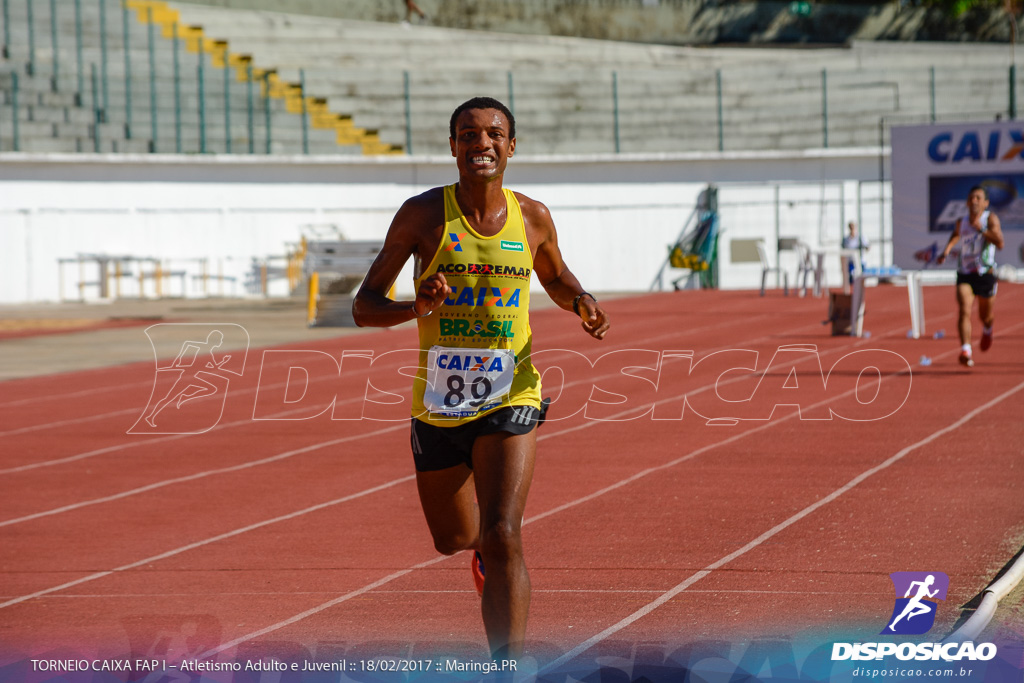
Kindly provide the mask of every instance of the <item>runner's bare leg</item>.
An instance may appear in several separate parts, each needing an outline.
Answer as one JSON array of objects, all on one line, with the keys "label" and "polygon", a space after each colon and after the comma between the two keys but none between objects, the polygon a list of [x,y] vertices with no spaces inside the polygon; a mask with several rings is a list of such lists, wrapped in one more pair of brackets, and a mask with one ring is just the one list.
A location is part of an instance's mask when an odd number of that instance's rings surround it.
[{"label": "runner's bare leg", "polygon": [[525,505],[533,474],[536,449],[536,429],[527,434],[518,435],[502,432],[480,436],[474,443],[473,466],[477,497],[480,505],[480,549],[486,573],[481,608],[492,656],[501,659],[513,659],[522,655],[531,593],[530,581],[523,555],[521,528]]},{"label": "runner's bare leg", "polygon": [[466,465],[458,465],[441,470],[416,473],[417,485],[422,508],[436,548],[442,554],[451,555],[463,550],[478,547],[480,524],[480,515],[475,499],[473,472]]},{"label": "runner's bare leg", "polygon": [[971,337],[971,316],[974,298],[974,295],[970,285],[962,282],[957,288],[957,298],[959,309],[959,316],[958,327],[961,344],[966,344],[970,343]]}]

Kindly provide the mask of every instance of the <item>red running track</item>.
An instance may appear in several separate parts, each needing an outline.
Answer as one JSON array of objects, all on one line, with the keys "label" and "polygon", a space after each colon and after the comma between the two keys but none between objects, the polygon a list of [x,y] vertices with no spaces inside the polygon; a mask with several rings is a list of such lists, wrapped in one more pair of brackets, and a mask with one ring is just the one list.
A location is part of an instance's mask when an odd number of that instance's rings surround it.
[{"label": "red running track", "polygon": [[[904,289],[879,287],[868,292],[867,338],[829,337],[824,300],[740,292],[668,293],[606,301],[614,326],[605,342],[592,341],[562,311],[542,310],[532,316],[539,364],[548,369],[545,395],[565,386],[543,428],[524,532],[533,590],[527,650],[542,665],[640,645],[792,637],[797,634],[874,638],[893,609],[892,571],[943,571],[950,577],[950,594],[939,607],[936,632],[949,633],[966,605],[1019,550],[1024,539],[1023,464],[1024,287],[1003,284],[999,293],[996,342],[971,371],[958,366],[953,297],[949,287],[925,288],[929,330],[946,329],[945,339],[906,339],[909,320]],[[229,659],[263,652],[298,658],[358,652],[404,656],[441,651],[481,657],[487,650],[466,557],[441,558],[432,548],[415,493],[404,405],[374,407],[375,420],[330,420],[330,395],[339,415],[361,405],[349,376],[331,377],[330,363],[319,355],[306,396],[271,410],[279,419],[253,421],[255,398],[274,399],[297,356],[250,349],[245,374],[232,380],[220,420],[205,434],[129,435],[153,391],[153,365],[141,364],[0,383],[3,500],[0,504],[0,645],[11,656],[210,655]],[[396,351],[416,345],[414,330],[402,329],[315,342],[304,349],[338,357],[346,350]],[[408,392],[399,353],[375,363],[369,377],[379,391]],[[687,375],[690,360],[666,352],[690,351],[701,364]]]}]

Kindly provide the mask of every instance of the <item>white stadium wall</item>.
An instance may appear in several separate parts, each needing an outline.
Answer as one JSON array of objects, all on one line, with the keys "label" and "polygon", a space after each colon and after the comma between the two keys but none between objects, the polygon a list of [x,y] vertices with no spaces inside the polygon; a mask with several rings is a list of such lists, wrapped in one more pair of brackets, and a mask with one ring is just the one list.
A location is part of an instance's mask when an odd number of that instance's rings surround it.
[{"label": "white stadium wall", "polygon": [[[348,239],[382,239],[397,208],[409,196],[455,179],[453,160],[440,157],[365,158],[119,155],[47,155],[0,154],[0,303],[25,303],[99,297],[96,285],[78,286],[78,281],[96,282],[97,266],[57,262],[84,254],[158,259],[164,269],[185,275],[169,281],[163,295],[203,296],[196,278],[202,271],[244,279],[254,259],[282,256],[315,226],[335,225]],[[710,182],[719,186],[721,288],[758,288],[762,269],[755,263],[732,263],[731,240],[764,238],[773,253],[777,237],[797,237],[815,246],[837,247],[845,221],[859,220],[865,234],[877,247],[867,261],[880,264],[891,262],[888,181],[879,183],[880,153],[877,148],[789,152],[513,158],[506,176],[506,185],[546,203],[554,216],[566,261],[587,287],[599,292],[648,290],[702,191]],[[121,296],[138,296],[140,286],[135,276],[122,278]],[[782,267],[796,274],[795,255],[779,253]],[[830,281],[839,284],[838,258],[828,260]],[[284,280],[270,282],[270,295],[286,295]],[[411,278],[402,276],[398,293],[411,292]],[[141,295],[153,296],[152,284],[143,281]],[[888,151],[884,151],[880,160],[887,179]],[[206,294],[218,294],[219,286],[207,284]],[[682,274],[669,270],[665,282]]]}]

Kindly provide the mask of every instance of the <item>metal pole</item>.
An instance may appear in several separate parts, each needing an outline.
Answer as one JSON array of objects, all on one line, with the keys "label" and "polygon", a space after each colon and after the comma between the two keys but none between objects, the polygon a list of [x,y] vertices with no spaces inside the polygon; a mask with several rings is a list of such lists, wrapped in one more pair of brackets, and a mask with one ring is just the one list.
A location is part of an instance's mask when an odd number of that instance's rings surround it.
[{"label": "metal pole", "polygon": [[29,60],[27,66],[27,74],[31,76],[35,74],[35,30],[34,23],[33,0],[26,0],[27,10],[27,24],[29,44]]},{"label": "metal pole", "polygon": [[[76,61],[77,73],[76,88],[77,104],[81,106],[82,100],[82,95],[84,88],[83,45],[81,7],[81,0],[75,0],[74,7],[76,42]],[[5,5],[6,7],[6,0],[4,0]]]},{"label": "metal pole", "polygon": [[18,100],[19,84],[18,82],[19,76],[16,71],[11,73],[12,81],[12,111],[13,115],[12,119],[13,133],[13,151],[20,151],[20,141],[18,115]]},{"label": "metal pole", "polygon": [[132,108],[131,85],[131,57],[129,28],[129,11],[126,3],[122,8],[122,24],[125,70],[125,139],[132,139]]},{"label": "metal pole", "polygon": [[724,151],[724,132],[723,109],[722,82],[721,69],[716,69],[716,96],[717,112],[718,134],[718,151]]},{"label": "metal pole", "polygon": [[231,108],[230,93],[231,71],[228,61],[228,51],[225,47],[224,54],[224,63],[223,67],[224,71],[224,81],[223,79],[224,91],[225,123],[225,152],[229,154],[232,153],[231,122]]},{"label": "metal pole", "polygon": [[507,104],[514,117],[515,111],[514,84],[513,72],[511,70],[507,72],[508,96],[509,102]]},{"label": "metal pole", "polygon": [[828,148],[828,117],[827,94],[827,70],[822,68],[822,101],[823,133],[823,144],[824,148]]},{"label": "metal pole", "polygon": [[615,151],[617,154],[621,151],[619,112],[618,81],[617,72],[613,70],[612,75],[613,116]]},{"label": "metal pole", "polygon": [[1009,99],[1010,103],[1009,118],[1012,120],[1016,118],[1016,76],[1015,47],[1017,35],[1017,26],[1016,19],[1012,11],[1008,13],[1011,25],[1011,38],[1010,42],[1011,54],[1011,64],[1009,72]]},{"label": "metal pole", "polygon": [[780,286],[781,278],[781,270],[780,259],[779,242],[781,231],[780,199],[781,193],[779,185],[774,185],[774,234],[775,238],[774,242],[775,264],[776,268],[775,277],[775,285],[777,289]]},{"label": "metal pole", "polygon": [[304,156],[309,154],[308,126],[306,100],[305,91],[305,86],[304,69],[300,69],[300,91],[301,101],[302,147]]},{"label": "metal pole", "polygon": [[264,84],[264,90],[263,94],[264,100],[265,128],[265,153],[269,155],[272,147],[271,114],[270,90],[269,77],[269,71],[263,76]]},{"label": "metal pole", "polygon": [[200,36],[197,41],[198,49],[197,81],[198,97],[199,135],[199,153],[206,153],[206,124],[204,74],[204,51],[203,40]]},{"label": "metal pole", "polygon": [[149,74],[151,134],[150,151],[155,153],[157,150],[158,128],[158,123],[156,81],[156,68],[154,38],[154,27],[152,13],[152,7],[147,7],[147,31],[149,62]]},{"label": "metal pole", "polygon": [[[862,193],[864,180],[859,180],[857,183],[857,221],[858,227],[862,235],[864,230],[863,217],[863,200]],[[841,225],[841,235],[840,239],[842,239],[842,231],[846,227]]]},{"label": "metal pole", "polygon": [[101,57],[102,95],[102,113],[104,120],[109,109],[108,66],[107,36],[106,27],[106,0],[99,0],[100,18],[100,35]]},{"label": "metal pole", "polygon": [[[881,242],[884,234],[884,182],[885,178],[884,165],[885,122],[884,117],[879,118],[879,168],[878,191],[879,215],[879,242]],[[879,246],[881,259],[880,263],[885,264],[884,242]],[[863,225],[861,229],[863,232]]]},{"label": "metal pole", "polygon": [[94,152],[100,152],[100,134],[99,130],[101,121],[99,102],[96,66],[95,64],[90,64],[92,99],[94,114],[94,126],[93,130],[94,146]]},{"label": "metal pole", "polygon": [[172,43],[173,53],[174,108],[175,116],[175,129],[176,153],[182,154],[182,132],[181,101],[180,84],[179,37],[178,22],[173,22],[173,39]]},{"label": "metal pole", "polygon": [[4,25],[4,40],[2,48],[2,57],[7,58],[11,57],[10,46],[10,29],[9,6],[9,0],[2,0],[2,9]]},{"label": "metal pole", "polygon": [[412,139],[411,114],[410,79],[409,71],[403,71],[404,91],[405,122],[406,144],[406,153],[410,155],[413,154]]},{"label": "metal pole", "polygon": [[929,86],[930,102],[930,122],[934,123],[936,120],[936,89],[935,66],[930,66],[930,82]]},{"label": "metal pole", "polygon": [[50,17],[51,39],[52,61],[52,75],[51,90],[56,93],[58,89],[59,67],[59,52],[58,41],[57,18],[56,19],[57,11],[56,0],[50,0]]},{"label": "metal pole", "polygon": [[[840,181],[838,185],[839,191],[839,227],[841,238],[847,222],[846,219],[846,209],[845,182]],[[823,242],[827,239],[827,235],[821,235],[820,230],[819,231],[819,239]]]},{"label": "metal pole", "polygon": [[1016,64],[1011,64],[1009,68],[1009,118],[1012,120],[1016,119],[1017,112],[1016,91]]},{"label": "metal pole", "polygon": [[246,65],[247,91],[247,115],[248,137],[248,150],[249,154],[254,154],[254,118],[253,77],[251,63]]}]

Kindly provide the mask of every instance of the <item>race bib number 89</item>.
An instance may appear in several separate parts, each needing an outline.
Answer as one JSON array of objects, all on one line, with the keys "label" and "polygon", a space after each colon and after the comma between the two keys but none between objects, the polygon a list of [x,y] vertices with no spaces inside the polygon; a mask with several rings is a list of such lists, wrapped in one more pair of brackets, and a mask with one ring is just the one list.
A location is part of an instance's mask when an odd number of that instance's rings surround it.
[{"label": "race bib number 89", "polygon": [[432,413],[462,416],[472,415],[481,410],[498,404],[510,391],[515,371],[515,355],[510,349],[474,349],[433,346],[428,355],[428,382],[424,395],[424,406]]}]

